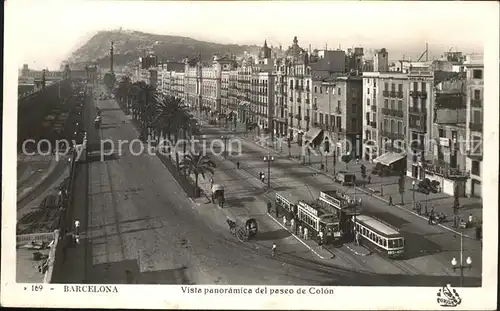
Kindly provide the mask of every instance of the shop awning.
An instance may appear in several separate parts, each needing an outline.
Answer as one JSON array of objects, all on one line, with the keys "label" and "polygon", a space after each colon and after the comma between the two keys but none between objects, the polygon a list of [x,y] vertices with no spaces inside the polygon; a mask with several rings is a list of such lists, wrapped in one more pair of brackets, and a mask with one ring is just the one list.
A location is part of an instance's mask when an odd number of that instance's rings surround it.
[{"label": "shop awning", "polygon": [[307,141],[312,142],[320,135],[323,130],[319,128],[311,128],[304,136],[304,140]]},{"label": "shop awning", "polygon": [[242,101],[238,104],[241,106],[249,106],[249,102],[243,101]]},{"label": "shop awning", "polygon": [[380,156],[373,160],[374,163],[380,163],[386,166],[389,166],[394,163],[404,158],[405,158],[406,155],[392,152],[388,152]]}]

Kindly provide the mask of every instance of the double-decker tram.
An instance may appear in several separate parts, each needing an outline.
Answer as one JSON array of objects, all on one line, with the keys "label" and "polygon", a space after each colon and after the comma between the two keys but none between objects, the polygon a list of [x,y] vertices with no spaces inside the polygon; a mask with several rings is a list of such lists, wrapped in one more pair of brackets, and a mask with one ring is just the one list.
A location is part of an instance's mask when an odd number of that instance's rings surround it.
[{"label": "double-decker tram", "polygon": [[356,217],[355,224],[355,231],[360,234],[364,241],[366,241],[376,250],[390,258],[400,258],[404,256],[405,240],[398,230],[374,218],[364,215],[360,215]]}]

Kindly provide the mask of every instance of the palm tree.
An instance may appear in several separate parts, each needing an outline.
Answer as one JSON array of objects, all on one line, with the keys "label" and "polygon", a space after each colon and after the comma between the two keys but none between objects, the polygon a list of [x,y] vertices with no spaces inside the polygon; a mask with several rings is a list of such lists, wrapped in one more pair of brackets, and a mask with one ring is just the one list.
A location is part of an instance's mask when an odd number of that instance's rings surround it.
[{"label": "palm tree", "polygon": [[194,153],[196,154],[190,153],[192,154],[185,155],[183,160],[180,165],[180,170],[187,172],[190,174],[194,174],[195,178],[195,188],[194,193],[195,197],[199,196],[198,189],[198,185],[199,175],[201,175],[204,179],[207,173],[214,174],[214,169],[216,166],[214,162],[206,155],[203,155],[199,153]]},{"label": "palm tree", "polygon": [[120,80],[118,84],[117,92],[116,93],[117,97],[122,104],[128,99],[129,91],[132,85],[131,80],[129,76],[123,76]]},{"label": "palm tree", "polygon": [[138,85],[140,89],[138,98],[137,107],[139,113],[141,128],[141,136],[147,137],[149,133],[150,126],[156,101],[156,89],[150,85],[142,83]]}]

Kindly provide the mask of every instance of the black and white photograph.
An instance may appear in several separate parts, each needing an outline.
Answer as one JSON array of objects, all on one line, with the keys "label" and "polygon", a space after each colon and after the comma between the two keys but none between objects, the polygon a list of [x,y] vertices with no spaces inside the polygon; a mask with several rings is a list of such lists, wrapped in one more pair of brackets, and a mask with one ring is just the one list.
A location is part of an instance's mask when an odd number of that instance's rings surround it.
[{"label": "black and white photograph", "polygon": [[498,3],[494,2],[290,1],[46,1],[16,0],[5,2],[5,32],[2,171],[2,305],[54,307],[260,309],[487,309],[496,307],[498,224]]}]

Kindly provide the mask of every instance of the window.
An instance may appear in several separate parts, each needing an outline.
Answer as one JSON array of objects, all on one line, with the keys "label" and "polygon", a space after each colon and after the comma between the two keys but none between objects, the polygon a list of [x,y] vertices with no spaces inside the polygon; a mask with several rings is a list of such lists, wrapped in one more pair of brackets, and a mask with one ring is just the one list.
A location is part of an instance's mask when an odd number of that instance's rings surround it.
[{"label": "window", "polygon": [[391,86],[391,91],[395,91],[396,89],[395,83],[392,83]]},{"label": "window", "polygon": [[414,82],[413,85],[413,91],[418,91],[418,82]]},{"label": "window", "polygon": [[401,135],[403,134],[403,124],[402,122],[398,122],[398,134]]},{"label": "window", "polygon": [[337,128],[338,128],[340,129],[342,125],[342,118],[339,116],[337,116],[336,119],[336,124]]},{"label": "window", "polygon": [[384,86],[384,90],[387,91],[388,91],[388,83],[385,83]]},{"label": "window", "polygon": [[316,85],[314,88],[314,93],[317,93],[318,89]]},{"label": "window", "polygon": [[376,106],[376,98],[373,98],[373,105]]},{"label": "window", "polygon": [[399,100],[398,103],[398,109],[399,111],[403,111],[403,101]]},{"label": "window", "polygon": [[342,101],[338,101],[337,105],[337,109],[338,107],[340,110],[341,102]]},{"label": "window", "polygon": [[395,100],[391,100],[391,109],[394,110],[396,109],[396,104]]},{"label": "window", "polygon": [[403,84],[398,84],[398,92],[402,93],[403,91]]},{"label": "window", "polygon": [[371,99],[367,98],[367,105],[370,105],[370,100]]},{"label": "window", "polygon": [[471,173],[475,175],[480,175],[480,168],[479,161],[472,161]]},{"label": "window", "polygon": [[384,99],[384,108],[386,108],[387,110],[388,106],[388,99]]},{"label": "window", "polygon": [[352,118],[351,121],[351,127],[353,131],[356,131],[357,127],[357,120],[356,118]]},{"label": "window", "polygon": [[445,137],[444,129],[440,128],[438,130],[439,134],[438,134],[440,138],[443,137]]},{"label": "window", "polygon": [[367,88],[367,94],[370,94],[370,88]]},{"label": "window", "polygon": [[376,79],[375,78],[373,82],[375,89],[377,85],[376,84]]},{"label": "window", "polygon": [[352,113],[357,113],[357,106],[358,105],[354,104],[352,106]]},{"label": "window", "polygon": [[318,106],[317,105],[317,99],[315,96],[314,101],[314,105]]},{"label": "window", "polygon": [[473,70],[473,78],[476,79],[483,79],[483,74],[482,70],[476,69],[477,70]]},{"label": "window", "polygon": [[426,90],[426,84],[427,83],[423,82],[421,84],[421,91],[425,92]]},{"label": "window", "polygon": [[474,90],[474,98],[475,100],[479,100],[481,96],[479,95],[481,95],[481,91],[479,90]]},{"label": "window", "polygon": [[338,94],[340,97],[341,93],[341,88],[338,88]]},{"label": "window", "polygon": [[477,110],[473,110],[473,122],[471,123],[478,124],[482,124],[481,115],[481,111]]},{"label": "window", "polygon": [[332,128],[335,124],[335,116],[334,115],[330,115],[330,124]]},{"label": "window", "polygon": [[320,113],[319,116],[319,123],[322,124],[323,124],[323,113]]}]

